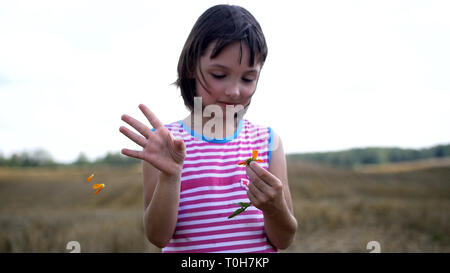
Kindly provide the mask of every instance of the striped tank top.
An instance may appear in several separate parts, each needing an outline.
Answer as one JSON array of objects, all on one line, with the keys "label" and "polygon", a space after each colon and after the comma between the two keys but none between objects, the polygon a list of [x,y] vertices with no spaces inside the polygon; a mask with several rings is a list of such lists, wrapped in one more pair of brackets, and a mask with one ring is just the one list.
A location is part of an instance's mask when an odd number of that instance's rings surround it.
[{"label": "striped tank top", "polygon": [[264,230],[263,212],[253,206],[248,207],[244,212],[230,219],[227,218],[239,207],[236,203],[241,202],[250,202],[247,195],[247,186],[249,182],[245,167],[237,163],[244,161],[252,156],[252,150],[258,150],[258,159],[264,160],[260,165],[267,170],[270,162],[273,139],[273,133],[270,127],[264,127],[252,124],[248,120],[240,119],[235,135],[222,139],[208,139],[194,131],[182,121],[180,121],[165,125],[175,138],[182,138],[186,146],[186,155],[181,176],[181,185],[178,218],[174,234],[167,246],[162,249],[162,253],[186,252],[190,253],[199,252],[226,252],[230,253],[247,252],[277,252],[276,248],[270,244]]}]

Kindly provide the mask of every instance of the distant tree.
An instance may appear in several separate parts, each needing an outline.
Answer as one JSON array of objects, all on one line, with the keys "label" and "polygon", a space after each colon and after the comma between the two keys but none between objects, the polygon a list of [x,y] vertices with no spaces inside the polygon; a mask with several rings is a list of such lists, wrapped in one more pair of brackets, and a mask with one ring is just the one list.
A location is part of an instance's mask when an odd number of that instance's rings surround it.
[{"label": "distant tree", "polygon": [[1,151],[0,152],[0,166],[7,164],[6,163],[6,159]]},{"label": "distant tree", "polygon": [[9,159],[4,158],[0,160],[0,165],[15,166],[29,167],[38,166],[49,166],[57,164],[54,162],[50,153],[42,149],[37,149],[33,151],[23,151],[19,153],[13,153]]},{"label": "distant tree", "polygon": [[436,157],[440,158],[443,157],[450,156],[450,145],[439,145],[437,146],[432,148],[432,154]]},{"label": "distant tree", "polygon": [[84,166],[90,164],[90,162],[88,158],[85,153],[81,152],[80,153],[78,157],[73,163],[75,165],[80,166]]},{"label": "distant tree", "polygon": [[37,149],[32,152],[30,156],[30,161],[36,166],[47,166],[55,164],[55,163],[50,153],[43,149]]},{"label": "distant tree", "polygon": [[140,160],[138,159],[127,157],[123,155],[119,152],[108,152],[105,157],[99,159],[94,162],[97,164],[116,165],[129,165],[136,164],[140,162]]},{"label": "distant tree", "polygon": [[359,165],[388,163],[410,161],[422,159],[435,158],[450,157],[450,144],[448,145],[438,145],[431,148],[422,149],[418,150],[414,149],[386,148],[358,148],[342,151],[331,152],[309,153],[290,155],[290,158],[295,159],[300,159],[343,167],[351,168]]}]

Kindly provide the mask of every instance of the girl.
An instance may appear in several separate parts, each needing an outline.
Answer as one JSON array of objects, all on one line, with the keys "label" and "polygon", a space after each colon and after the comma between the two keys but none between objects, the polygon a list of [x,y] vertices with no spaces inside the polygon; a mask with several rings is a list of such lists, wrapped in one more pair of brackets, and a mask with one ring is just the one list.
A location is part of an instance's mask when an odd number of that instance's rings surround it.
[{"label": "girl", "polygon": [[[132,117],[123,114],[121,119],[137,130],[141,136],[121,125],[120,132],[142,147],[142,151],[122,149],[124,155],[140,159],[143,163],[144,217],[145,232],[149,241],[166,252],[275,252],[279,249],[285,249],[292,243],[298,225],[293,215],[292,202],[288,184],[285,156],[280,138],[270,127],[257,126],[242,118],[248,107],[255,92],[260,72],[267,55],[267,47],[263,33],[256,19],[241,6],[219,5],[210,8],[199,17],[186,42],[179,60],[177,85],[191,114],[184,119],[164,126],[150,109],[141,104],[139,108],[153,126],[152,130]],[[238,202],[252,203],[245,211],[232,218],[227,218],[239,207]],[[257,151],[258,163],[254,161],[247,165],[240,163],[253,155],[253,149]]]}]

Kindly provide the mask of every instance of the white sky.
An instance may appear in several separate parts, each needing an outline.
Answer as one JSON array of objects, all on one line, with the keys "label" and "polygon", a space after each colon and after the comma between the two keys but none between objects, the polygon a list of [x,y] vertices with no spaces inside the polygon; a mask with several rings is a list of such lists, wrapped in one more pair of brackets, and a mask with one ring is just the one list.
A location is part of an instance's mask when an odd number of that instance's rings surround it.
[{"label": "white sky", "polygon": [[[379,146],[419,148],[450,142],[450,15],[450,1],[256,1],[227,1],[247,8],[260,22],[268,42],[269,54],[261,75],[257,92],[245,118],[257,124],[270,126],[281,136],[287,153],[338,150],[357,147]],[[7,157],[14,152],[44,148],[58,161],[71,162],[83,151],[92,159],[103,156],[106,152],[138,147],[119,132],[120,116],[125,113],[146,121],[137,106],[142,102],[151,108],[165,124],[184,118],[188,113],[176,88],[170,84],[175,81],[178,58],[188,34],[198,17],[208,8],[223,1],[31,1],[3,0],[0,4],[0,152]]]}]

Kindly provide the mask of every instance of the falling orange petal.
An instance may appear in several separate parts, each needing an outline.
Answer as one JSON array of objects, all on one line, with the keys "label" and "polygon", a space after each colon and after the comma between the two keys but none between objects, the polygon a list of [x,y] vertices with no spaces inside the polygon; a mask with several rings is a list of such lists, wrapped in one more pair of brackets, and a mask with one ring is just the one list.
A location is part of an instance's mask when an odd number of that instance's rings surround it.
[{"label": "falling orange petal", "polygon": [[93,189],[97,189],[97,191],[95,193],[96,196],[105,186],[104,184],[94,184],[93,187]]},{"label": "falling orange petal", "polygon": [[87,179],[88,183],[89,182],[93,179],[94,175],[95,174],[91,174]]}]

